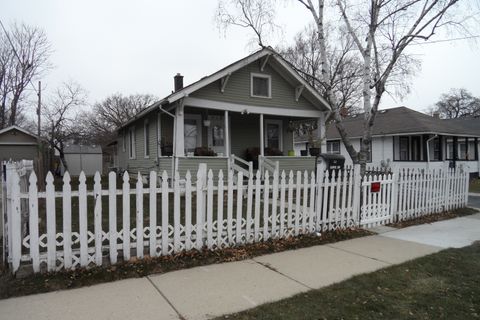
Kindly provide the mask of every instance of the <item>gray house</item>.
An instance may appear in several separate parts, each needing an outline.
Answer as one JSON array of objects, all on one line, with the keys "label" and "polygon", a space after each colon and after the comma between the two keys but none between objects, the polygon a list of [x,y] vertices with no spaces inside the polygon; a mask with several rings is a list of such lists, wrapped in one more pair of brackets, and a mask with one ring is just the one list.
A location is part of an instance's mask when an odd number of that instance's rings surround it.
[{"label": "gray house", "polygon": [[14,125],[0,130],[0,160],[5,161],[11,160],[15,161],[22,160],[33,160],[37,157],[38,153],[37,148],[37,136],[34,134],[26,130]]},{"label": "gray house", "polygon": [[119,169],[134,172],[139,171],[145,174],[150,170],[165,171],[172,173],[176,170],[183,176],[187,170],[196,171],[200,163],[204,163],[216,173],[220,170],[239,170],[248,175],[252,173],[252,167],[266,170],[276,165],[281,169],[313,169],[315,165],[315,157],[297,157],[291,156],[293,148],[293,133],[290,129],[290,122],[305,119],[315,119],[318,123],[318,135],[325,134],[324,125],[325,113],[331,109],[326,102],[283,58],[270,48],[264,48],[226,67],[187,86],[183,87],[183,78],[179,73],[175,76],[173,93],[150,106],[123,125],[118,131],[117,149]]}]

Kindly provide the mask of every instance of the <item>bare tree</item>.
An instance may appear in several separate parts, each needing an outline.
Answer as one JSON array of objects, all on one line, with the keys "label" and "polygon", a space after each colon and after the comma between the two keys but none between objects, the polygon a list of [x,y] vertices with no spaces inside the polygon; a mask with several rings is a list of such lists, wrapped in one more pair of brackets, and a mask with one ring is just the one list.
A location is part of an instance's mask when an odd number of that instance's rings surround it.
[{"label": "bare tree", "polygon": [[453,89],[447,94],[443,94],[440,99],[435,105],[432,111],[438,113],[440,117],[446,119],[450,119],[466,117],[480,117],[480,98],[473,96],[470,92],[465,89],[461,88],[462,89]]},{"label": "bare tree", "polygon": [[116,131],[119,127],[136,114],[152,104],[158,99],[154,96],[149,94],[138,94],[127,96],[125,96],[118,93],[110,96],[104,100],[95,104],[90,112],[83,113],[83,124],[85,128],[85,137],[95,144],[104,144],[114,139]]},{"label": "bare tree", "polygon": [[[257,39],[259,47],[264,46],[266,36],[276,33],[278,27],[275,23],[275,4],[271,1],[247,0],[226,0],[224,1],[219,1],[215,16],[216,22],[221,29],[225,30],[232,25],[251,29],[255,34],[255,38],[251,40]],[[241,12],[241,14],[232,14],[231,12],[232,6],[236,12],[237,11]]]},{"label": "bare tree", "polygon": [[68,165],[65,159],[64,149],[68,142],[77,140],[81,137],[82,129],[79,125],[79,121],[78,117],[80,108],[85,106],[87,96],[86,92],[79,84],[72,82],[68,82],[59,87],[47,103],[44,109],[43,114],[45,120],[44,133],[52,151],[57,150],[64,169],[68,171]]},{"label": "bare tree", "polygon": [[[359,104],[361,97],[361,64],[357,56],[352,49],[353,43],[349,37],[336,37],[331,34],[327,43],[327,58],[329,61],[330,73],[331,77],[328,81],[337,98],[337,109],[342,110],[342,116],[359,113]],[[320,73],[321,63],[320,49],[316,27],[310,23],[303,31],[298,33],[295,37],[293,45],[276,49],[305,79],[312,86],[323,94],[325,93],[324,86]],[[332,45],[331,38],[339,39]]]},{"label": "bare tree", "polygon": [[[350,0],[316,0],[297,0],[310,14],[316,26],[320,65],[319,79],[324,89],[324,95],[332,108],[332,115],[343,142],[354,163],[361,164],[363,172],[365,170],[367,155],[371,147],[371,131],[382,96],[390,88],[398,94],[408,92],[408,81],[414,72],[418,62],[406,53],[406,49],[413,44],[431,39],[441,28],[452,27],[465,31],[468,23],[468,14],[463,10],[466,2],[455,0],[372,0],[367,4]],[[341,16],[341,23],[337,23],[337,31],[345,30],[345,35],[353,41],[355,51],[361,62],[362,107],[364,114],[364,127],[360,149],[355,149],[344,127],[337,96],[331,81],[332,77],[332,65],[328,53],[328,48],[325,12],[327,4]],[[241,16],[244,12],[235,12]],[[250,28],[255,28],[251,23]],[[251,0],[256,2],[261,0]]]},{"label": "bare tree", "polygon": [[22,24],[13,24],[9,30],[3,30],[0,40],[0,127],[2,128],[8,125],[15,125],[20,111],[22,100],[26,99],[29,93],[27,89],[28,84],[42,76],[51,66],[49,59],[52,51],[46,35],[42,29]]}]

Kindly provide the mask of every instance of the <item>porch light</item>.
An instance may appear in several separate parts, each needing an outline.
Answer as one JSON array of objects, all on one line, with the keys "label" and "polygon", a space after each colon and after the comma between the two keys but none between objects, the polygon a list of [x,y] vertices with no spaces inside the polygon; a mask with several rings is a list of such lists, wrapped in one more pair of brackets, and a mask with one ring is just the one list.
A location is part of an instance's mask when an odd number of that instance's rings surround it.
[{"label": "porch light", "polygon": [[211,121],[207,119],[208,120],[204,120],[203,123],[205,127],[209,127],[211,123]]}]

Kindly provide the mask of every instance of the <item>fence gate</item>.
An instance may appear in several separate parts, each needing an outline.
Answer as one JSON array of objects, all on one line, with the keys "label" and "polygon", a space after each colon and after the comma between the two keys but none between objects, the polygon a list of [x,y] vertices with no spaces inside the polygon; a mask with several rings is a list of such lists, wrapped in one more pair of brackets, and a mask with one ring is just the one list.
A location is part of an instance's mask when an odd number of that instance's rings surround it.
[{"label": "fence gate", "polygon": [[395,189],[396,185],[394,181],[395,174],[387,174],[371,175],[369,174],[365,175],[362,182],[362,189],[360,213],[360,226],[365,227],[374,227],[380,225],[384,225],[393,222],[395,217],[396,197]]}]

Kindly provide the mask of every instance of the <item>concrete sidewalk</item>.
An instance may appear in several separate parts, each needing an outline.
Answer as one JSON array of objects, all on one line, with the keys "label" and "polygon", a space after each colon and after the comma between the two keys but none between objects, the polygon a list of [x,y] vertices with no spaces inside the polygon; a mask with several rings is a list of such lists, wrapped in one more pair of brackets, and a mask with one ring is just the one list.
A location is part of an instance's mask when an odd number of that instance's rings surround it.
[{"label": "concrete sidewalk", "polygon": [[326,286],[349,278],[358,274],[370,272],[438,251],[448,247],[458,247],[467,245],[476,240],[480,240],[480,214],[472,216],[395,230],[384,228],[385,233],[326,245],[288,251],[259,257],[244,261],[212,265],[183,270],[137,279],[131,279],[71,290],[0,300],[0,319],[137,319],[204,319],[244,310],[264,303],[278,300],[302,292]]}]

